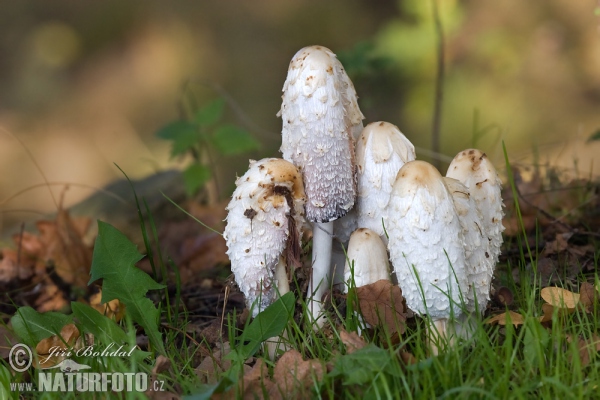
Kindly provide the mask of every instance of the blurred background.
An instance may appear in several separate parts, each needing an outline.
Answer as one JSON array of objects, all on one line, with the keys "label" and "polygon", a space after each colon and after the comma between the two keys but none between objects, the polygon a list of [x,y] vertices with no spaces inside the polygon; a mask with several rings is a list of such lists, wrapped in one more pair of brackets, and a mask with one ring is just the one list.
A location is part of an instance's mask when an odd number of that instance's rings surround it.
[{"label": "blurred background", "polygon": [[[174,121],[185,119],[185,99],[192,95],[197,109],[219,98],[226,100],[221,121],[243,128],[260,144],[252,150],[221,154],[214,162],[219,195],[224,200],[233,191],[235,175],[244,174],[250,159],[279,155],[281,121],[276,117],[289,61],[299,48],[317,43],[333,49],[345,66],[356,87],[366,123],[381,120],[392,122],[418,147],[417,157],[430,160],[437,43],[431,1],[419,0],[256,0],[202,1],[108,0],[91,2],[60,0],[0,0],[0,198],[4,231],[20,221],[57,210],[40,170],[50,182],[71,183],[67,192],[62,185],[51,186],[57,200],[64,195],[63,206],[70,207],[122,175],[115,163],[135,180],[166,170],[186,168],[192,160],[188,152],[171,158],[172,142],[157,137],[157,132]],[[473,146],[483,149],[503,173],[502,140],[506,145],[511,161],[526,168],[534,164],[552,165],[571,178],[597,176],[600,166],[593,157],[600,152],[600,142],[586,140],[600,129],[600,3],[596,0],[547,0],[543,2],[452,0],[438,0],[445,41],[445,74],[441,129],[441,160],[450,160],[458,151]]]}]

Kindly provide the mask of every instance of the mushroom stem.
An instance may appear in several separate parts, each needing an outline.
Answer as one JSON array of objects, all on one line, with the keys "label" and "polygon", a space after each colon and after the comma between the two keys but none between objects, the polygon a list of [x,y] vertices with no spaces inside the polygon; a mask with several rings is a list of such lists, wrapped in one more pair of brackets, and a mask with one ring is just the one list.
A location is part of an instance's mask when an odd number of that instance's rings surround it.
[{"label": "mushroom stem", "polygon": [[[270,360],[273,361],[276,359],[279,348],[284,352],[290,349],[286,342],[288,341],[287,329],[279,336],[272,337],[264,341],[265,351]],[[279,261],[275,269],[274,276],[279,297],[289,292],[290,290],[289,282],[286,269],[286,263],[284,257],[280,257]]]},{"label": "mushroom stem", "polygon": [[330,264],[332,249],[333,221],[324,223],[314,223],[313,228],[312,271],[312,277],[309,282],[307,298],[307,307],[313,320],[316,324],[315,328],[319,328],[323,326],[325,319],[322,315],[323,306],[322,302],[322,298],[329,284],[330,272]]},{"label": "mushroom stem", "polygon": [[279,261],[275,269],[274,276],[276,283],[279,296],[282,296],[290,291],[289,281],[288,279],[285,260],[284,261],[284,257],[280,257]]},{"label": "mushroom stem", "polygon": [[441,319],[431,320],[428,322],[427,333],[427,341],[432,355],[435,356],[439,355],[441,353],[448,343],[446,343],[447,337],[447,331],[448,319],[444,318]]}]

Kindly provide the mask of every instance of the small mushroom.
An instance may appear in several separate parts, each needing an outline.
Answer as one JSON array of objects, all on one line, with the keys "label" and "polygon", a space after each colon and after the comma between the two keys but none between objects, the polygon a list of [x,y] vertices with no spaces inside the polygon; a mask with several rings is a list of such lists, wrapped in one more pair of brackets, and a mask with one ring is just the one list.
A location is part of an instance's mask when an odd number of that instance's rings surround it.
[{"label": "small mushroom", "polygon": [[358,228],[350,237],[347,253],[347,259],[344,270],[344,276],[345,282],[350,282],[353,278],[355,287],[368,285],[383,279],[390,280],[390,270],[387,251],[386,247],[377,233],[367,228]]},{"label": "small mushroom", "polygon": [[358,168],[358,193],[356,210],[357,216],[357,226],[371,229],[380,235],[383,241],[387,244],[387,238],[385,232],[388,216],[388,205],[395,180],[399,170],[405,163],[415,160],[415,153],[414,146],[400,131],[397,126],[387,122],[373,122],[364,128],[356,143],[356,156]]},{"label": "small mushroom", "polygon": [[309,286],[307,303],[313,318],[319,327],[325,321],[320,316],[322,308],[321,299],[329,283],[333,227],[333,221],[347,214],[354,205],[356,194],[356,182],[354,158],[354,137],[362,128],[363,116],[358,106],[354,87],[334,53],[322,46],[310,46],[302,49],[295,54],[290,64],[286,80],[283,87],[282,105],[279,114],[283,121],[281,150],[284,159],[291,161],[302,172],[307,199],[305,207],[307,219],[313,223],[313,273]]},{"label": "small mushroom", "polygon": [[251,161],[248,172],[236,180],[236,187],[228,207],[227,223],[224,233],[228,249],[227,253],[236,282],[245,296],[247,305],[251,310],[254,317],[272,303],[276,298],[289,290],[288,273],[285,265],[295,266],[299,264],[305,197],[301,175],[294,165],[282,159],[269,158],[258,161]]},{"label": "small mushroom", "polygon": [[493,261],[492,270],[498,260],[503,242],[502,233],[504,229],[502,222],[504,213],[502,209],[503,205],[501,194],[501,181],[493,165],[482,151],[475,149],[467,149],[457,154],[449,166],[446,176],[457,180],[464,184],[469,190],[470,195],[474,200],[475,204],[483,219],[483,230],[490,243],[490,257]]},{"label": "small mushroom", "polygon": [[432,322],[429,326],[429,336],[433,352],[437,354],[438,348],[436,344],[442,336],[446,338],[449,320],[460,315],[462,298],[468,287],[465,267],[466,261],[463,235],[460,222],[451,197],[439,172],[431,165],[422,161],[412,161],[405,164],[400,170],[394,184],[390,201],[387,231],[389,235],[388,249],[395,273],[408,307],[420,315],[428,315]]}]

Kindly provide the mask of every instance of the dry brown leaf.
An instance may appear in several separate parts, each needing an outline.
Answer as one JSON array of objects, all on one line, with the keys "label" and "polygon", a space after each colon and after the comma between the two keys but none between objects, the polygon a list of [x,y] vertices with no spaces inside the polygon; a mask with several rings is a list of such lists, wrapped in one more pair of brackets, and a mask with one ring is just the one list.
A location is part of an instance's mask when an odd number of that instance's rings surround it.
[{"label": "dry brown leaf", "polygon": [[60,209],[54,221],[39,221],[35,224],[40,232],[40,240],[44,248],[43,260],[53,260],[56,273],[66,282],[70,284],[85,288],[89,277],[92,255],[92,249],[84,243],[83,237],[79,231],[85,223],[80,221],[75,222],[70,217],[67,211]]},{"label": "dry brown leaf", "polygon": [[365,347],[367,344],[363,338],[359,336],[356,332],[348,332],[342,329],[340,332],[340,338],[342,342],[346,347],[346,354],[350,354]]},{"label": "dry brown leaf", "polygon": [[0,282],[8,283],[16,279],[20,279],[22,280],[30,278],[33,273],[33,265],[35,264],[22,255],[20,258],[15,250],[9,249],[4,249],[1,251],[0,268]]},{"label": "dry brown leaf", "polygon": [[297,398],[306,398],[310,392],[314,380],[321,381],[324,375],[324,367],[320,360],[313,359],[304,361],[300,353],[295,350],[290,350],[283,354],[277,363],[274,370],[274,380],[284,399]]},{"label": "dry brown leaf", "polygon": [[119,299],[114,299],[110,301],[103,304],[101,302],[102,294],[101,289],[99,292],[92,295],[89,301],[91,306],[99,312],[104,315],[111,319],[114,317],[115,321],[119,321],[123,318],[125,314],[126,308],[125,304],[121,303]]},{"label": "dry brown leaf", "polygon": [[573,234],[571,231],[566,233],[557,233],[555,236],[555,240],[547,242],[542,252],[542,256],[546,257],[550,255],[557,254],[561,253],[565,251],[569,248],[568,240],[570,239]]},{"label": "dry brown leaf", "polygon": [[403,333],[405,329],[406,313],[404,307],[402,292],[399,286],[393,284],[388,280],[380,280],[371,284],[356,288],[356,292],[361,313],[367,323],[373,326],[380,325],[386,326],[391,334],[398,332]]},{"label": "dry brown leaf", "polygon": [[[580,361],[583,368],[589,365],[591,358],[591,354],[600,351],[600,336],[593,334],[591,338],[586,339],[579,337],[574,338],[572,335],[568,334],[566,336],[567,342],[572,343],[576,338],[579,352]],[[571,359],[573,357],[568,357]]]},{"label": "dry brown leaf", "polygon": [[546,287],[541,290],[541,297],[549,304],[555,307],[562,308],[574,309],[578,304],[580,299],[580,295],[558,287]]},{"label": "dry brown leaf", "polygon": [[[508,313],[498,314],[485,322],[489,324],[494,324],[498,323],[500,325],[506,325],[508,322],[515,326],[522,325],[525,319],[523,315],[512,311],[508,311]],[[510,322],[509,320],[510,317]]]},{"label": "dry brown leaf", "polygon": [[[58,364],[66,358],[68,358],[66,354],[71,348],[77,348],[78,340],[80,337],[80,333],[75,324],[66,324],[61,330],[59,335],[54,335],[39,342],[36,347],[36,352],[38,356],[38,361],[34,363],[34,367],[44,369],[52,367]],[[83,346],[83,342],[79,342],[79,346]]]},{"label": "dry brown leaf", "polygon": [[405,365],[412,365],[417,363],[418,359],[411,353],[407,351],[404,350],[399,353],[401,359]]},{"label": "dry brown leaf", "polygon": [[585,307],[586,312],[593,312],[594,306],[598,301],[599,297],[597,292],[594,287],[594,286],[587,282],[583,282],[580,287],[580,304]]}]

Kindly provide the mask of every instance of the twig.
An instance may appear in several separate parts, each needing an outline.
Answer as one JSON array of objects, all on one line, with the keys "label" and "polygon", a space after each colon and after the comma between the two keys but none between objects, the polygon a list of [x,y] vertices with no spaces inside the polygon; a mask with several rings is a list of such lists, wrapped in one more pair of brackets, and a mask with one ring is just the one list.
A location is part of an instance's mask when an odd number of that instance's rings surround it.
[{"label": "twig", "polygon": [[[443,96],[444,72],[445,67],[444,56],[444,37],[443,30],[439,14],[437,0],[432,0],[432,9],[437,40],[437,69],[435,85],[435,90],[434,107],[432,127],[432,152],[439,154],[440,152],[440,127],[442,110]],[[433,159],[435,168],[440,169],[441,164],[439,159]]]}]

